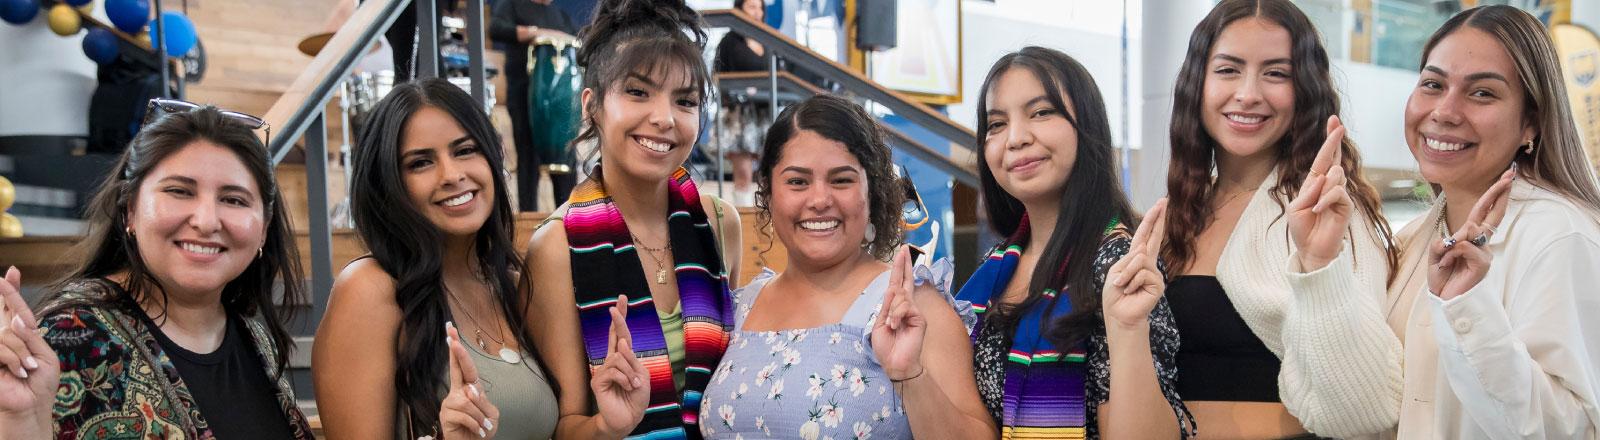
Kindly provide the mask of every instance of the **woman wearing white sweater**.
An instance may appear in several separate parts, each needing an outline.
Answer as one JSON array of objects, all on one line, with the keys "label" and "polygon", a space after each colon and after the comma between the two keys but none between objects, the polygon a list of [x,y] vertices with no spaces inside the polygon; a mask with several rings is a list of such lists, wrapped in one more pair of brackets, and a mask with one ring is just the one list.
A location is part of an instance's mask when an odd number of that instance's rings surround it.
[{"label": "woman wearing white sweater", "polygon": [[1509,6],[1486,6],[1463,11],[1445,23],[1425,45],[1419,80],[1405,108],[1405,137],[1423,175],[1440,192],[1431,211],[1402,229],[1397,240],[1404,257],[1385,307],[1389,322],[1405,341],[1405,387],[1398,439],[1591,439],[1597,437],[1597,388],[1600,384],[1600,298],[1594,290],[1600,283],[1600,189],[1573,124],[1556,53],[1542,24],[1527,13]]},{"label": "woman wearing white sweater", "polygon": [[1194,415],[1202,438],[1356,437],[1392,429],[1398,417],[1401,380],[1401,343],[1383,321],[1380,305],[1395,257],[1385,244],[1392,242],[1375,190],[1363,178],[1357,148],[1345,138],[1337,117],[1339,100],[1330,80],[1328,58],[1308,18],[1287,0],[1223,0],[1194,30],[1176,88],[1171,134],[1172,160],[1168,178],[1170,204],[1164,257],[1176,273],[1166,290],[1182,340],[1178,356],[1178,392]]}]

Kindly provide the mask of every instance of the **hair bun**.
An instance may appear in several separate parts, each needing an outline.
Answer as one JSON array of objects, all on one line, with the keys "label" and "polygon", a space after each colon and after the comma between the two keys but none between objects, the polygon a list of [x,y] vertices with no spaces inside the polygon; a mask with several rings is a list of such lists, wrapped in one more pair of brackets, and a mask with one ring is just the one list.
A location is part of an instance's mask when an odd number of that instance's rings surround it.
[{"label": "hair bun", "polygon": [[619,43],[643,38],[658,37],[681,38],[703,48],[707,39],[699,13],[687,5],[684,0],[602,0],[598,6],[591,22],[580,33],[581,46],[578,56],[579,65],[588,67],[596,54],[612,52]]}]

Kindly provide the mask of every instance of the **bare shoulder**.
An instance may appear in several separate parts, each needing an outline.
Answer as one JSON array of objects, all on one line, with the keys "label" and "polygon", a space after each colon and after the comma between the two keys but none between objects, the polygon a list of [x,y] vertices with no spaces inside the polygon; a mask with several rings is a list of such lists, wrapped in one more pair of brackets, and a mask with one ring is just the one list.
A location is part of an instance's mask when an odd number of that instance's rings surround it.
[{"label": "bare shoulder", "polygon": [[370,306],[386,306],[398,308],[395,298],[396,281],[374,258],[360,258],[346,265],[334,282],[329,301],[331,307],[337,304],[349,304],[364,308]]}]

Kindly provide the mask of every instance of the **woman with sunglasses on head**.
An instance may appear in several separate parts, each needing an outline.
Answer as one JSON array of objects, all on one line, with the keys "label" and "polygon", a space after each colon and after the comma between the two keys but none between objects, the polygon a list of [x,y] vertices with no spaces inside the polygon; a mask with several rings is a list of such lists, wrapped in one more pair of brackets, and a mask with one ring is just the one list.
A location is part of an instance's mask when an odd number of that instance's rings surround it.
[{"label": "woman with sunglasses on head", "polygon": [[1224,438],[1353,437],[1390,429],[1398,416],[1401,370],[1399,340],[1384,323],[1379,308],[1396,258],[1376,190],[1363,179],[1358,151],[1336,119],[1340,102],[1330,77],[1328,58],[1309,19],[1288,0],[1223,0],[1194,28],[1176,86],[1171,127],[1168,224],[1162,258],[1173,268],[1166,292],[1182,342],[1177,355],[1178,389],[1204,436]]},{"label": "woman with sunglasses on head", "polygon": [[182,102],[153,100],[150,113],[167,112],[141,130],[87,207],[87,234],[75,250],[77,266],[67,278],[49,287],[34,314],[20,297],[15,268],[0,285],[6,326],[0,333],[0,437],[23,439],[167,438],[312,439],[310,428],[297,406],[285,373],[291,345],[279,307],[291,308],[304,302],[296,247],[265,148],[252,129],[263,126],[257,118]]},{"label": "woman with sunglasses on head", "polygon": [[970,357],[965,327],[950,303],[945,278],[924,266],[913,268],[911,255],[901,244],[903,187],[893,174],[890,151],[871,116],[859,106],[839,96],[819,95],[783,110],[767,133],[757,176],[757,205],[764,221],[787,251],[788,268],[781,274],[765,271],[735,295],[736,323],[727,354],[717,366],[700,412],[701,431],[707,438],[887,438],[891,439],[992,438],[997,432],[976,393],[971,365],[944,360]]},{"label": "woman with sunglasses on head", "polygon": [[709,74],[701,57],[704,36],[697,14],[680,0],[608,0],[600,3],[593,22],[583,33],[579,64],[585,68],[581,98],[586,126],[575,142],[598,141],[601,159],[567,202],[534,232],[524,273],[533,303],[528,316],[536,342],[561,387],[558,437],[575,438],[699,438],[698,406],[710,375],[726,348],[732,308],[728,284],[738,276],[740,230],[737,213],[724,202],[699,193],[684,166],[701,125],[701,107],[708,94]]},{"label": "woman with sunglasses on head", "polygon": [[[990,414],[1000,423],[1001,437],[1051,436],[1089,438],[1172,438],[1193,434],[1192,421],[1176,393],[1174,357],[1178,348],[1177,330],[1162,294],[1161,271],[1155,266],[1162,239],[1162,202],[1148,214],[1134,235],[1135,219],[1117,180],[1114,149],[1101,95],[1090,73],[1069,55],[1047,48],[1027,47],[998,59],[980,88],[978,116],[984,128],[979,136],[980,181],[991,228],[1009,238],[995,249],[962,288],[957,298],[972,303],[980,318],[972,336],[979,391]],[[1116,275],[1128,274],[1128,281],[1119,284]]]},{"label": "woman with sunglasses on head", "polygon": [[319,408],[327,434],[335,438],[549,438],[556,427],[555,397],[523,316],[529,305],[516,284],[522,262],[512,245],[514,217],[505,180],[502,144],[489,119],[463,90],[443,79],[430,79],[399,85],[377,105],[352,159],[352,215],[362,241],[372,253],[350,263],[336,281],[313,350],[313,371]]},{"label": "woman with sunglasses on head", "polygon": [[1600,325],[1592,318],[1600,314],[1600,300],[1593,294],[1600,265],[1600,188],[1573,123],[1557,55],[1544,25],[1528,13],[1511,6],[1483,6],[1458,13],[1437,30],[1424,46],[1419,79],[1405,107],[1405,139],[1425,178],[1439,194],[1432,209],[1398,233],[1403,262],[1386,305],[1389,322],[1405,341],[1405,386],[1398,438],[1505,439],[1595,438],[1600,432]]}]

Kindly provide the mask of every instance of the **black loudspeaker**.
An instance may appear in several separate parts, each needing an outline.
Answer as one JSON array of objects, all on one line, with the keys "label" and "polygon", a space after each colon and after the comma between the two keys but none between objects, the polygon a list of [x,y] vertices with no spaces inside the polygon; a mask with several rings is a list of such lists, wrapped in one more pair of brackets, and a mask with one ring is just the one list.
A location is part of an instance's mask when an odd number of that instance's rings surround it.
[{"label": "black loudspeaker", "polygon": [[895,48],[897,44],[897,0],[857,0],[857,25],[856,44],[859,49],[869,51],[881,51]]}]

